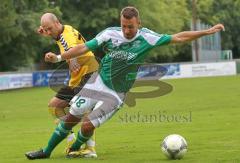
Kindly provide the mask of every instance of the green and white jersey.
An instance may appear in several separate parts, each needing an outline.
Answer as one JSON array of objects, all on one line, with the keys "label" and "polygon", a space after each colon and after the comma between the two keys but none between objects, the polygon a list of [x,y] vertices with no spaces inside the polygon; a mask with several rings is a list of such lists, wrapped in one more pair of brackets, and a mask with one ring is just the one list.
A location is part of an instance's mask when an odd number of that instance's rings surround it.
[{"label": "green and white jersey", "polygon": [[138,69],[140,65],[144,62],[144,58],[146,57],[146,52],[147,52],[156,46],[160,46],[169,43],[171,40],[171,36],[166,34],[159,34],[152,31],[146,28],[139,29],[135,37],[129,40],[125,38],[120,27],[114,27],[106,29],[100,33],[93,39],[85,43],[88,48],[93,51],[100,47],[102,47],[106,55],[102,58],[100,66],[99,73],[104,83],[110,88],[118,92],[127,92],[132,86],[136,78]]}]

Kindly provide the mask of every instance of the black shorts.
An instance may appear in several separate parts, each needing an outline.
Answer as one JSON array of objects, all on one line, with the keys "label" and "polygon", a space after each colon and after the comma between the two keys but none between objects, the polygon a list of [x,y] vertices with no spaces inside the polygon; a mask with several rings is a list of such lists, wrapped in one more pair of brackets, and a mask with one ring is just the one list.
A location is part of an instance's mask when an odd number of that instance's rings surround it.
[{"label": "black shorts", "polygon": [[80,92],[80,91],[87,82],[89,78],[90,78],[93,73],[94,72],[90,73],[89,73],[83,76],[81,81],[78,86],[72,88],[69,86],[65,86],[60,89],[55,96],[56,97],[62,100],[64,100],[70,102],[73,97],[78,93]]}]

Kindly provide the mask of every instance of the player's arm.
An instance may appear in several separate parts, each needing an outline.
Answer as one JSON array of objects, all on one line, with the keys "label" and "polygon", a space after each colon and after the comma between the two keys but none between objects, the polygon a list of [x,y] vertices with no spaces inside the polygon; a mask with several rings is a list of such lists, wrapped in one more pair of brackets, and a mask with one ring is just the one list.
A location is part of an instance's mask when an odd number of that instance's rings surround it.
[{"label": "player's arm", "polygon": [[186,31],[175,34],[172,35],[172,39],[170,43],[182,43],[187,42],[198,39],[199,38],[203,36],[209,35],[213,34],[222,30],[224,31],[224,26],[222,24],[218,24],[208,29],[199,31]]},{"label": "player's arm", "polygon": [[61,54],[62,60],[65,60],[77,57],[82,55],[83,54],[84,54],[89,51],[88,47],[84,44],[86,43],[82,44],[79,44],[73,47],[67,51]]},{"label": "player's arm", "polygon": [[73,58],[80,56],[85,53],[89,51],[89,48],[84,44],[79,44],[74,47],[73,47],[67,51],[66,51],[60,55],[56,55],[55,53],[50,52],[45,54],[45,61],[48,62],[53,62],[51,63],[59,62],[63,60],[65,60]]},{"label": "player's arm", "polygon": [[60,62],[60,61],[68,59],[73,58],[80,56],[85,53],[91,50],[92,51],[96,50],[98,48],[102,45],[102,43],[108,40],[109,40],[110,36],[107,30],[105,30],[99,34],[93,39],[83,44],[79,44],[65,52],[60,55],[56,55],[56,54],[50,52],[45,54],[45,61],[54,63],[56,62]]},{"label": "player's arm", "polygon": [[[79,32],[73,28],[71,26],[71,30],[69,30],[67,29],[65,33],[64,31],[61,37],[67,44],[68,50],[76,46],[80,43],[80,44],[85,42],[84,41],[79,39]],[[68,60],[69,68],[70,71],[76,73],[80,70],[81,66],[78,61],[78,57],[74,58]],[[65,27],[68,28],[68,26]]]}]

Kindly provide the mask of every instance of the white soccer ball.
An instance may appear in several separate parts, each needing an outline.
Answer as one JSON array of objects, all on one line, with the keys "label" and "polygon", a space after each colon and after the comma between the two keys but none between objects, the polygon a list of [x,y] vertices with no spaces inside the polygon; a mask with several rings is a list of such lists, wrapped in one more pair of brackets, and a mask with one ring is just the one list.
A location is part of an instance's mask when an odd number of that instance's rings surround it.
[{"label": "white soccer ball", "polygon": [[181,159],[186,154],[187,150],[187,143],[185,139],[181,136],[177,134],[173,134],[168,136],[163,140],[161,147],[162,151],[167,157],[167,158],[172,159]]}]

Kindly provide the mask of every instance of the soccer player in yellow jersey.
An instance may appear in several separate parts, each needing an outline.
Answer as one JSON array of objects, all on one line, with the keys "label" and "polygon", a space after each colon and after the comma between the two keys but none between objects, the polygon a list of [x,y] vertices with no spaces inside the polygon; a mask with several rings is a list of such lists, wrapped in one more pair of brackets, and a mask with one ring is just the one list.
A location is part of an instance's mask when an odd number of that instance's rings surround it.
[{"label": "soccer player in yellow jersey", "polygon": [[[93,53],[91,51],[86,53],[82,56],[77,58],[69,59],[71,60],[66,60],[69,66],[70,76],[69,85],[63,87],[57,92],[56,96],[51,99],[49,103],[49,110],[51,114],[52,114],[61,120],[65,115],[65,108],[68,107],[71,100],[79,91],[84,85],[90,77],[93,72],[97,71],[99,65],[95,58]],[[54,14],[50,13],[44,13],[41,18],[41,25],[38,30],[38,33],[44,36],[49,36],[53,38],[56,42],[60,49],[61,54],[62,53],[77,45],[85,42],[85,40],[81,34],[75,29],[69,25],[62,25],[59,20]],[[80,154],[82,154],[82,157],[97,157],[95,149],[95,144],[94,135],[86,144],[84,149],[80,150]],[[74,132],[68,136],[68,142],[70,146],[74,138]]]}]

